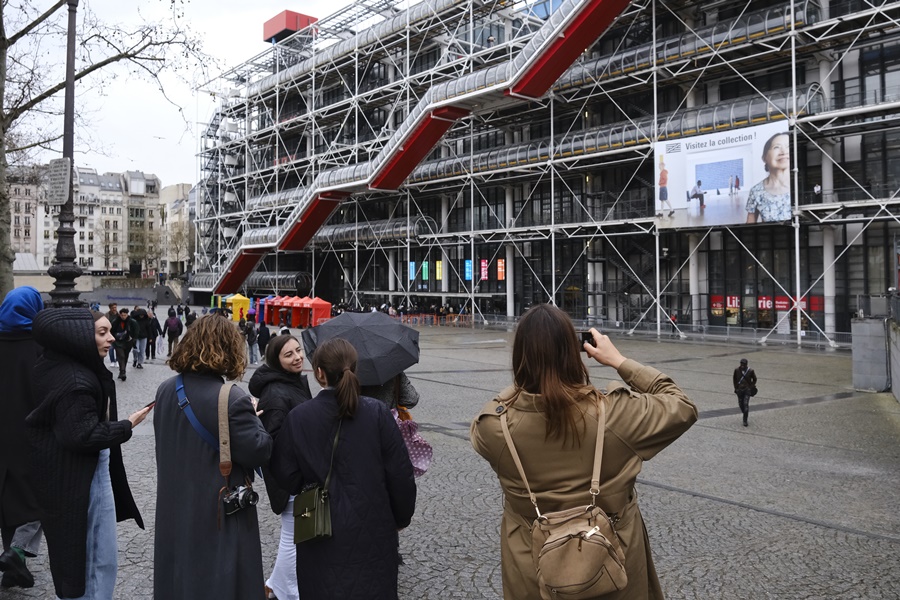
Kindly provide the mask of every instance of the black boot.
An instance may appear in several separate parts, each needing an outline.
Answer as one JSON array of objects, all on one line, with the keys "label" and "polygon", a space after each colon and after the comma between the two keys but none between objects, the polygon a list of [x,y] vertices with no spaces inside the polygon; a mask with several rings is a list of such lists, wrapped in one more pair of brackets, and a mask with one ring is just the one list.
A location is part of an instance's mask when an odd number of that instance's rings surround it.
[{"label": "black boot", "polygon": [[34,578],[30,571],[26,567],[25,560],[12,548],[10,548],[0,555],[0,568],[4,573],[0,585],[5,588],[14,587],[30,588],[34,586]]}]

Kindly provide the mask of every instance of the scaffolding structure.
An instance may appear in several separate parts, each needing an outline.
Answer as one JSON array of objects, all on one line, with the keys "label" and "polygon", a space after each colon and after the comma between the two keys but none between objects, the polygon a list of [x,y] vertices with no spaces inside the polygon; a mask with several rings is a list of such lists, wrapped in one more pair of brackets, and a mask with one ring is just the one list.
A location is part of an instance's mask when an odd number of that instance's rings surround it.
[{"label": "scaffolding structure", "polygon": [[[192,289],[196,292],[278,292],[285,273],[309,273],[310,290],[355,307],[386,302],[459,305],[476,315],[503,314],[513,318],[533,302],[554,301],[575,317],[635,328],[695,330],[716,326],[752,327],[760,339],[800,338],[811,330],[835,345],[858,295],[897,286],[896,236],[900,201],[900,137],[893,134],[900,109],[900,1],[786,2],[722,0],[715,3],[605,0],[423,0],[415,4],[362,0],[297,33],[220,78],[221,102],[201,139],[201,179],[197,219],[198,240]],[[781,224],[662,227],[656,205],[654,143],[781,122],[792,139],[791,220]]]}]

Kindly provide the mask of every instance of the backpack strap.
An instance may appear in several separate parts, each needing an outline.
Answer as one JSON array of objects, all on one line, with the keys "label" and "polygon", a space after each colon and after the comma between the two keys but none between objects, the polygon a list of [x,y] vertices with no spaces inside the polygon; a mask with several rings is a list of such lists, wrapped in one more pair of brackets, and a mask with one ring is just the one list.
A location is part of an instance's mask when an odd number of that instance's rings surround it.
[{"label": "backpack strap", "polygon": [[[606,410],[603,397],[598,394],[598,429],[595,446],[593,467],[589,492],[591,496],[591,507],[596,506],[596,498],[599,494],[600,479],[599,479],[602,460],[602,453],[605,430]],[[530,500],[536,511],[538,518],[543,518],[538,507],[536,497],[530,487],[520,459],[510,434],[507,417],[507,409],[506,405],[501,405],[502,411],[500,418],[503,434],[512,457],[528,493]]]}]

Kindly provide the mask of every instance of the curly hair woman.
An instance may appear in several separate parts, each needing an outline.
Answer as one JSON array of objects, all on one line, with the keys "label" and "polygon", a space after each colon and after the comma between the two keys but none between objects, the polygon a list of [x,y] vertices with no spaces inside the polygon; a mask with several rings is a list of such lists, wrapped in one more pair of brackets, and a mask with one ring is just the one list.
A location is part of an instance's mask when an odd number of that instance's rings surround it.
[{"label": "curly hair woman", "polygon": [[[540,304],[529,309],[517,326],[513,348],[513,383],[487,404],[471,425],[471,441],[476,451],[492,464],[506,497],[501,524],[501,561],[504,598],[508,600],[540,600],[542,596],[532,555],[532,525],[536,514],[505,440],[500,415],[506,413],[510,433],[542,513],[588,505],[601,401],[607,405],[598,505],[616,521],[616,529],[625,552],[628,583],[623,590],[602,596],[604,600],[643,600],[663,598],[651,557],[648,537],[638,505],[634,485],[643,461],[650,459],[685,432],[698,419],[695,406],[670,378],[655,369],[624,357],[606,336],[591,329],[595,345],[581,344],[569,316],[555,306]],[[592,385],[580,349],[599,364],[613,367],[630,388],[619,386],[600,394]]]},{"label": "curly hair woman", "polygon": [[[159,600],[182,600],[208,598],[241,600],[262,597],[264,584],[258,518],[255,504],[231,514],[224,514],[220,493],[227,484],[220,473],[218,447],[207,442],[189,418],[188,406],[200,426],[218,442],[218,395],[226,380],[240,380],[246,367],[245,339],[229,320],[206,315],[196,321],[176,347],[167,364],[179,374],[161,384],[156,394],[154,420],[156,441],[157,489],[154,565],[154,597]],[[249,395],[235,385],[228,396],[228,423],[233,466],[228,488],[253,480],[253,469],[267,463],[272,449],[272,440],[257,416]],[[184,409],[179,406],[179,384],[183,386]]]}]

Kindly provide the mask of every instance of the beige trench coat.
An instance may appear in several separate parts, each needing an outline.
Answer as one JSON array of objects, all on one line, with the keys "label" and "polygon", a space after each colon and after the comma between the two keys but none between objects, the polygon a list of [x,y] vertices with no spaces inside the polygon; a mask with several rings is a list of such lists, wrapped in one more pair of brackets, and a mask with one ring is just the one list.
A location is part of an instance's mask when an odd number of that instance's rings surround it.
[{"label": "beige trench coat", "polygon": [[[513,387],[508,387],[496,398],[486,404],[471,426],[471,441],[476,451],[489,462],[497,474],[505,496],[505,506],[501,523],[501,565],[505,600],[541,600],[531,549],[531,527],[536,514],[504,440],[497,408],[515,398],[507,411],[509,428],[541,512],[556,511],[590,503],[589,490],[597,428],[598,410],[592,399],[581,402],[585,420],[577,420],[579,442],[565,444],[559,439],[546,440],[541,396],[522,392],[517,395]],[[696,407],[667,375],[627,359],[617,372],[631,389],[615,383],[607,393],[607,413],[598,503],[606,512],[620,517],[616,527],[626,555],[627,588],[620,592],[604,596],[604,600],[663,598],[652,560],[646,530],[638,507],[634,484],[644,461],[650,459],[685,432],[697,419]]]}]

